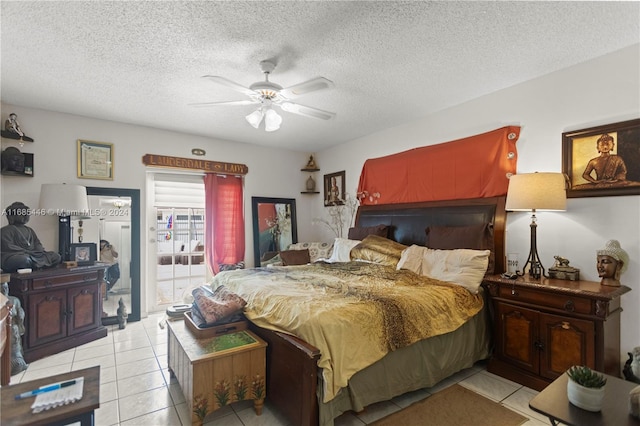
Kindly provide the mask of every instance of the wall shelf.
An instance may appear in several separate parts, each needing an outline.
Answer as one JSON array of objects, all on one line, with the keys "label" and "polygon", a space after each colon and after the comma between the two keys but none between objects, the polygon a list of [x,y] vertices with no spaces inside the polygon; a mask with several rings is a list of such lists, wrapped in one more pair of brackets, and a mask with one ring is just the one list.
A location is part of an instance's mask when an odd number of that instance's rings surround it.
[{"label": "wall shelf", "polygon": [[305,182],[305,190],[300,192],[302,194],[318,194],[321,192],[316,191],[317,183],[314,178],[314,173],[320,171],[320,169],[315,162],[312,154],[309,158],[309,161],[305,167],[301,168],[301,172],[311,173],[308,178]]},{"label": "wall shelf", "polygon": [[[21,176],[34,177],[34,153],[22,153],[22,164],[11,164],[11,159],[3,158],[2,168],[0,170],[0,174],[5,175]],[[3,152],[3,157],[4,157],[4,151]]]},{"label": "wall shelf", "polygon": [[20,136],[19,134],[12,132],[4,130],[0,131],[2,138],[17,140],[19,140],[25,142],[34,142],[34,139],[31,138],[27,136]]}]

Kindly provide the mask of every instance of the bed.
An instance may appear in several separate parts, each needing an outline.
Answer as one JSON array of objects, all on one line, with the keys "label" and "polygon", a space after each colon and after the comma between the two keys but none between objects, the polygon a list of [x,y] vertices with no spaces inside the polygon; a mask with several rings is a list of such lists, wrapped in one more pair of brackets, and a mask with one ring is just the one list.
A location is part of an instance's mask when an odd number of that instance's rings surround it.
[{"label": "bed", "polygon": [[[378,360],[367,366],[347,375],[347,384],[342,387],[339,377],[331,379],[319,365],[326,365],[326,344],[318,340],[315,346],[300,338],[290,334],[277,325],[266,325],[255,313],[250,328],[268,342],[267,357],[267,398],[294,425],[332,425],[334,418],[347,410],[360,411],[370,404],[389,399],[409,391],[432,386],[443,379],[489,356],[491,346],[487,311],[489,304],[480,302],[480,307],[449,331],[393,348]],[[405,246],[418,245],[444,249],[455,248],[490,249],[489,272],[504,270],[504,236],[505,220],[504,197],[428,202],[394,205],[372,205],[360,206],[356,219],[356,228],[387,226],[387,237]],[[211,286],[227,285],[249,299],[247,307],[261,303],[251,294],[243,294],[243,286],[234,282],[234,277],[248,274],[267,275],[272,286],[277,274],[265,272],[266,267],[247,271],[235,271],[217,275]],[[358,270],[379,267],[375,265],[363,266],[346,264],[342,267],[351,267]],[[471,236],[473,229],[482,229],[481,237]],[[347,340],[342,346],[351,346],[351,341]],[[316,270],[330,267],[315,265]],[[481,290],[478,296],[482,300],[485,294]],[[479,243],[484,247],[471,247]],[[289,271],[298,271],[295,266]]]}]

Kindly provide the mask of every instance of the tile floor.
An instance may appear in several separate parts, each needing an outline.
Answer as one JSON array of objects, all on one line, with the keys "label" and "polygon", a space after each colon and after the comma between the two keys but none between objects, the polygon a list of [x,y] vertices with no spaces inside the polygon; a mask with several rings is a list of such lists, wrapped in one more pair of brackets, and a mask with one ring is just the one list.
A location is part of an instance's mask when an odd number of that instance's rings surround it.
[{"label": "tile floor", "polygon": [[[18,383],[96,365],[101,365],[100,407],[96,412],[96,426],[114,425],[179,426],[190,424],[190,416],[181,390],[175,379],[171,380],[167,368],[167,331],[158,326],[164,315],[156,314],[137,322],[129,323],[124,330],[119,330],[117,325],[109,326],[109,332],[106,337],[52,356],[32,362],[26,371],[11,377],[11,383]],[[456,382],[530,418],[525,426],[540,426],[549,424],[546,418],[528,408],[528,402],[537,392],[487,372],[481,363],[447,379],[432,388],[416,391],[385,402],[374,404],[360,414],[346,413],[335,420],[336,426],[363,426],[426,397]],[[251,401],[245,401],[215,412],[208,420],[207,425],[226,426],[283,426],[287,424],[276,410],[266,403],[262,416],[255,416]]]}]

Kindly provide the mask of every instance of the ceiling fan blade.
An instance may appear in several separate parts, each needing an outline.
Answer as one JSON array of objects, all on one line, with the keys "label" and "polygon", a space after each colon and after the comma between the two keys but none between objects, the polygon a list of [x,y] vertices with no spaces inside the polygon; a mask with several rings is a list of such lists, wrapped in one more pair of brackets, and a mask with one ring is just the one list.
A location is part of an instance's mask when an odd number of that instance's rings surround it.
[{"label": "ceiling fan blade", "polygon": [[288,102],[284,102],[278,105],[285,111],[301,115],[324,120],[329,120],[335,117],[336,113],[326,111],[294,103]]},{"label": "ceiling fan blade", "polygon": [[256,92],[247,87],[245,87],[237,83],[220,76],[205,75],[203,78],[206,78],[214,82],[225,86],[241,93],[251,96],[256,94]]},{"label": "ceiling fan blade", "polygon": [[215,102],[193,103],[189,104],[189,106],[199,107],[218,106],[225,106],[244,105],[248,105],[261,103],[257,100],[239,100],[237,101],[229,101]]},{"label": "ceiling fan blade", "polygon": [[311,92],[322,90],[334,87],[334,83],[331,81],[323,77],[317,77],[310,80],[280,90],[279,94],[289,99],[293,99]]}]

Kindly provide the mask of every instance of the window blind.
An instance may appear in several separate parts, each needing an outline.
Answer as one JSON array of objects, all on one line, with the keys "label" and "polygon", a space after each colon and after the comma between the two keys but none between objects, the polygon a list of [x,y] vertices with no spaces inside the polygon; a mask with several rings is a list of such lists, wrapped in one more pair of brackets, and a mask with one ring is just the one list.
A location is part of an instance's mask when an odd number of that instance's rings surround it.
[{"label": "window blind", "polygon": [[172,174],[154,173],[154,207],[160,208],[175,207],[205,208],[205,195],[203,175]]}]

